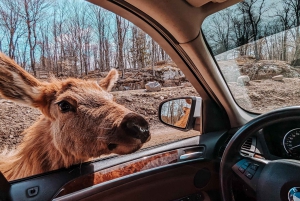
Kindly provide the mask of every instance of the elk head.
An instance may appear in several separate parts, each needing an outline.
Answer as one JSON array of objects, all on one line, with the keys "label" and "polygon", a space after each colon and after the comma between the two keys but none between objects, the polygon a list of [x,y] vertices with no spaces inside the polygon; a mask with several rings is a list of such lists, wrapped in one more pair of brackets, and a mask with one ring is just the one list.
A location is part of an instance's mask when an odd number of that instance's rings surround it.
[{"label": "elk head", "polygon": [[110,153],[125,154],[133,152],[139,149],[142,145],[150,139],[149,128],[148,122],[141,116],[129,110],[113,101],[113,95],[109,93],[118,78],[118,72],[113,68],[104,79],[99,82],[70,78],[61,81],[57,80],[53,80],[50,82],[41,82],[28,73],[9,58],[0,52],[0,94],[5,98],[37,108],[44,114],[43,120],[47,122],[48,127],[42,128],[47,134],[51,135],[52,142],[57,150],[63,155],[67,156],[70,155],[82,160]]}]

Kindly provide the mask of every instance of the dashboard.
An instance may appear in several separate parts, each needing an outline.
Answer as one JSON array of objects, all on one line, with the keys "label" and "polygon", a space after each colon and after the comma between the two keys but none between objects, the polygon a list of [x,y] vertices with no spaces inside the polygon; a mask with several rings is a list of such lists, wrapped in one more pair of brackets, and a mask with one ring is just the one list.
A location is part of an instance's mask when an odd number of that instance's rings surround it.
[{"label": "dashboard", "polygon": [[279,123],[273,124],[269,126],[262,129],[256,133],[250,138],[246,140],[241,149],[241,154],[243,155],[260,157],[272,160],[281,159],[291,159],[300,160],[300,121],[292,121],[282,121]]},{"label": "dashboard", "polygon": [[270,153],[275,156],[277,156],[281,158],[286,158],[300,160],[300,122],[298,121],[289,121],[287,122],[283,122],[264,128],[263,131],[265,141]]}]

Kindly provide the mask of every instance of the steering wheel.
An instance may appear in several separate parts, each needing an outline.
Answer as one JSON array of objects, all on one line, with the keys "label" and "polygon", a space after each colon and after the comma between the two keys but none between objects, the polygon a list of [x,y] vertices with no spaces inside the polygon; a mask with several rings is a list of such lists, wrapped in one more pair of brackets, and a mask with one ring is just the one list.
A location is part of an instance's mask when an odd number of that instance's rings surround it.
[{"label": "steering wheel", "polygon": [[236,132],[229,142],[223,154],[220,166],[220,176],[222,196],[224,201],[230,201],[234,200],[232,193],[231,182],[232,174],[235,174],[256,193],[256,199],[259,201],[273,200],[271,201],[292,200],[296,200],[300,199],[300,161],[288,159],[272,160],[268,160],[263,158],[247,157],[241,156],[240,149],[245,140],[253,134],[266,126],[289,120],[300,120],[300,109],[299,105],[294,107],[289,107],[277,110],[261,115],[247,123]]}]

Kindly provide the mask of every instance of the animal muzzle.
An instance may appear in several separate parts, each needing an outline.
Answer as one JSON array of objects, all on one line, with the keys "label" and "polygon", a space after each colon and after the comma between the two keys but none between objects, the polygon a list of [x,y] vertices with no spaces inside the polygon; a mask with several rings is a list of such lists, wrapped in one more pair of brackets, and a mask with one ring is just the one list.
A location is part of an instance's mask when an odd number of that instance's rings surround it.
[{"label": "animal muzzle", "polygon": [[148,123],[142,116],[135,113],[129,113],[125,115],[121,123],[121,128],[125,133],[127,135],[134,138],[142,140],[141,141],[141,143],[144,143],[150,140],[149,124]]}]

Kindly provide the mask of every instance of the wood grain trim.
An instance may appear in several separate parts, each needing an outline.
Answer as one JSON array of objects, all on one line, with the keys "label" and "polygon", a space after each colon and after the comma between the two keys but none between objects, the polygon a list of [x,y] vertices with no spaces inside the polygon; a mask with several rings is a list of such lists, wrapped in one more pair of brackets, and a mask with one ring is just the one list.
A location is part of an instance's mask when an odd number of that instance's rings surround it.
[{"label": "wood grain trim", "polygon": [[79,177],[68,183],[62,188],[60,192],[56,197],[58,197],[72,193],[88,187],[122,177],[128,175],[150,169],[163,166],[169,164],[177,162],[178,154],[177,150],[173,150],[175,151],[166,152],[150,156],[145,157],[132,161],[122,164],[118,165],[86,175]]}]

